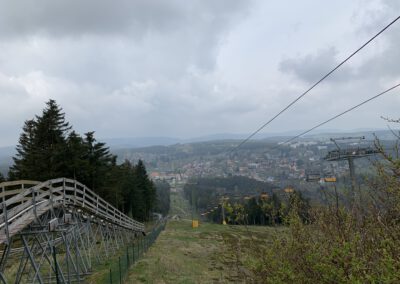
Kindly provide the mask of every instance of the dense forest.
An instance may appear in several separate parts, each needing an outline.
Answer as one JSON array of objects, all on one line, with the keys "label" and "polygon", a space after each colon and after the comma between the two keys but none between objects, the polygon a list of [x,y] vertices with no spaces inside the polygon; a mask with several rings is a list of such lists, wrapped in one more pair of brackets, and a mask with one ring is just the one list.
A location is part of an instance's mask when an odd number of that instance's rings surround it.
[{"label": "dense forest", "polygon": [[[63,177],[75,179],[86,185],[106,200],[128,215],[141,221],[148,221],[151,217],[151,213],[159,209],[166,215],[169,209],[165,204],[169,190],[165,185],[161,185],[158,190],[153,182],[149,179],[143,161],[139,160],[137,164],[133,164],[127,161],[117,165],[117,157],[109,152],[109,148],[103,143],[96,140],[94,132],[87,132],[82,136],[75,132],[67,121],[61,107],[53,100],[49,100],[41,115],[25,122],[17,147],[17,155],[13,157],[14,163],[11,167],[8,176],[9,180],[27,179],[43,181],[55,178]],[[0,181],[5,179],[0,174]]]},{"label": "dense forest", "polygon": [[166,215],[167,215],[170,209],[170,194],[171,192],[169,183],[168,183],[164,181],[159,181],[155,183],[157,195],[157,201],[155,209],[155,212],[160,213],[165,216]]}]

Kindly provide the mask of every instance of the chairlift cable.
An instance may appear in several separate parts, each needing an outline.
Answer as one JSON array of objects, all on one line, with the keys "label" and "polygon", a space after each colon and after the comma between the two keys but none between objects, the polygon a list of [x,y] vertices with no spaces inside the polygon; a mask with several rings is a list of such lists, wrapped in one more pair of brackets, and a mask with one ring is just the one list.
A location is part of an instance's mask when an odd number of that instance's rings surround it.
[{"label": "chairlift cable", "polygon": [[232,149],[229,153],[230,154],[239,148],[253,137],[273,121],[293,105],[302,98],[323,81],[343,65],[364,48],[391,26],[400,19],[400,16],[398,16],[376,34],[367,41],[361,46],[342,61],[315,83],[299,96],[285,107],[269,120],[251,134],[240,143]]},{"label": "chairlift cable", "polygon": [[272,148],[271,150],[277,148],[282,145],[286,144],[320,127],[334,120],[347,113],[352,111],[357,108],[358,108],[367,103],[399,87],[400,83],[399,83],[372,97],[340,113],[323,122],[318,124],[311,128],[281,143],[277,146]]}]

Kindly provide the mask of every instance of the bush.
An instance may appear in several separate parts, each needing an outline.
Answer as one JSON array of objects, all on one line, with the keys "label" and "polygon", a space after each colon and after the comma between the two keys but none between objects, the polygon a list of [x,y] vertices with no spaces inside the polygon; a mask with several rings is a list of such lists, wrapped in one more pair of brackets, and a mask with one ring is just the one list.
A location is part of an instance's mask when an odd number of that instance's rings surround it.
[{"label": "bush", "polygon": [[[340,204],[338,196],[334,194],[327,206],[319,207],[315,206],[307,211],[309,215],[305,219],[301,203],[293,202],[286,219],[288,232],[272,240],[272,243],[255,248],[250,245],[245,253],[242,246],[242,255],[249,254],[254,261],[251,265],[247,264],[247,268],[252,272],[252,281],[259,283],[400,283],[400,156],[396,142],[395,147],[396,151],[389,153],[385,151],[377,139],[376,147],[380,152],[382,159],[375,163],[377,175],[369,180],[370,188],[369,195],[363,197],[362,203],[359,199],[354,200],[350,207]],[[246,266],[246,260],[241,263]]]}]

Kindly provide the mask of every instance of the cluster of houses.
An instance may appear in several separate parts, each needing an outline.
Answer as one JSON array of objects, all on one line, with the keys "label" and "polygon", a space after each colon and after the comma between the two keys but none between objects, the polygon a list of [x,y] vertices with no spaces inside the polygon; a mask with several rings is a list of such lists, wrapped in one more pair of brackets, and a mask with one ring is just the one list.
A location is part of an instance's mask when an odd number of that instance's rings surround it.
[{"label": "cluster of houses", "polygon": [[[273,183],[278,183],[282,180],[306,180],[308,171],[324,173],[328,172],[327,177],[343,174],[348,171],[346,163],[327,162],[322,159],[327,153],[329,142],[319,142],[312,141],[308,142],[295,142],[289,145],[289,152],[285,154],[279,151],[271,152],[259,152],[239,154],[234,157],[223,157],[219,155],[203,157],[200,160],[195,158],[184,161],[171,161],[175,165],[167,170],[162,170],[150,167],[150,178],[155,181],[160,180],[168,181],[173,188],[179,184],[183,184],[192,177],[217,177],[244,176],[258,180]],[[157,166],[157,160],[153,160],[152,164]],[[164,169],[166,161],[162,161]],[[325,176],[321,175],[322,181]]]}]

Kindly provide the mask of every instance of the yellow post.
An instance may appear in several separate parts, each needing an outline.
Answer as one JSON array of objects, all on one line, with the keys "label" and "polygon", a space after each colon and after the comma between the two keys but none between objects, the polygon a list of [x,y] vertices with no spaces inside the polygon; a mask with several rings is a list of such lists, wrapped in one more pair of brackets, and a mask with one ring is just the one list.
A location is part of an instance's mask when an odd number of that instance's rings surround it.
[{"label": "yellow post", "polygon": [[199,221],[197,220],[192,220],[192,228],[198,228],[199,226]]}]

